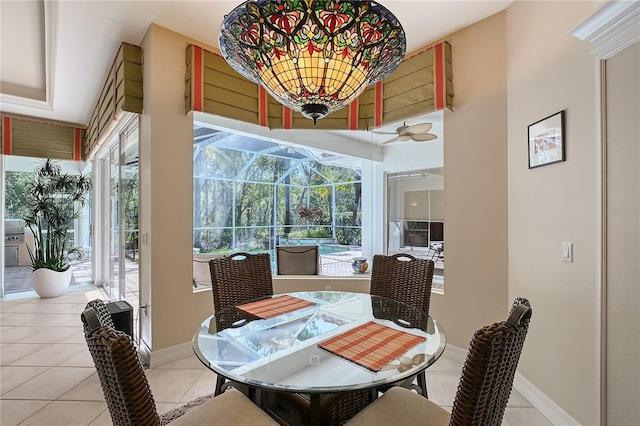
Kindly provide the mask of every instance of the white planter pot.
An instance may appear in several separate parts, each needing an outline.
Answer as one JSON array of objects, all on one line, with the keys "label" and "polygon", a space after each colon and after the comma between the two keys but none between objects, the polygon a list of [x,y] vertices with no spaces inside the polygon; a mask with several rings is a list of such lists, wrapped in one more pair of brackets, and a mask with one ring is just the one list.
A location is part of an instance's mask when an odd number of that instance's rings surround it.
[{"label": "white planter pot", "polygon": [[42,298],[56,297],[62,295],[70,285],[72,273],[70,268],[63,272],[59,272],[44,268],[40,268],[32,272],[32,285],[37,294]]}]

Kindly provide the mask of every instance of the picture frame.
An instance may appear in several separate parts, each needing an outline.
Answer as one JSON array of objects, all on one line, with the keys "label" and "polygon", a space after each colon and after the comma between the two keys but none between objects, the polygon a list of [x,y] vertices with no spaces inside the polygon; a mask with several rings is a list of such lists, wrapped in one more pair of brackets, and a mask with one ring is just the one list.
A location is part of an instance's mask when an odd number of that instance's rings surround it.
[{"label": "picture frame", "polygon": [[536,122],[528,126],[528,161],[529,169],[565,161],[565,111],[562,110]]}]

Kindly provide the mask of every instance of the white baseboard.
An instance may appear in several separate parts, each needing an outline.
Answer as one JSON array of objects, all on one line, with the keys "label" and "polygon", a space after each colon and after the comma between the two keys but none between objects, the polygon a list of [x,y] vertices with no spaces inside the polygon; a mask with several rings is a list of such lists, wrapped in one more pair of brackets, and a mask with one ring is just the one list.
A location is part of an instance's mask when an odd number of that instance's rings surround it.
[{"label": "white baseboard", "polygon": [[514,380],[514,388],[519,392],[550,422],[554,425],[563,426],[578,426],[581,424],[573,418],[552,400],[525,378],[517,371]]},{"label": "white baseboard", "polygon": [[191,340],[187,342],[159,350],[152,351],[150,355],[150,367],[153,368],[188,357],[194,354]]},{"label": "white baseboard", "polygon": [[467,356],[468,351],[448,344],[445,348],[443,356],[444,357],[452,361],[460,364],[464,364]]},{"label": "white baseboard", "polygon": [[[554,425],[563,426],[577,426],[581,425],[552,400],[525,378],[518,372],[516,372],[513,388],[519,392],[525,398],[550,422]],[[468,351],[451,345],[447,345],[444,352],[443,357],[457,363],[464,364]]]}]

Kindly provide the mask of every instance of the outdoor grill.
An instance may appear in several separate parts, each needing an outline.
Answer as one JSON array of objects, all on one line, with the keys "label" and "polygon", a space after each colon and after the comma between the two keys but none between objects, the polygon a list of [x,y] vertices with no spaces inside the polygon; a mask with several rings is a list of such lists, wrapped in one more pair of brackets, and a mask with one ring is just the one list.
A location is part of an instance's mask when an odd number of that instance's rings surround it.
[{"label": "outdoor grill", "polygon": [[20,263],[20,246],[25,244],[25,240],[24,221],[17,219],[5,219],[4,224],[5,263],[5,266],[18,266]]}]

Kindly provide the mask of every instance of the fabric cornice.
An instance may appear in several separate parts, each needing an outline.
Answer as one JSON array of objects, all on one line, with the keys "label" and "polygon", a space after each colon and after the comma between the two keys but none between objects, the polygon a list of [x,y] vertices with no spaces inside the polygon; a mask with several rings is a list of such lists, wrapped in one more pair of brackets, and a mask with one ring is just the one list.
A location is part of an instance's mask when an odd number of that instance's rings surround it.
[{"label": "fabric cornice", "polygon": [[273,129],[344,130],[370,130],[442,109],[453,110],[453,82],[451,46],[448,42],[442,42],[415,54],[408,58],[384,81],[370,87],[350,106],[337,111],[318,121],[316,127],[310,120],[280,104],[257,85],[244,78],[229,66],[220,55],[195,45],[188,46],[186,52],[187,72],[185,78],[185,112],[198,111],[259,125]]},{"label": "fabric cornice", "polygon": [[41,158],[50,158],[61,160],[83,161],[84,156],[83,148],[85,141],[86,133],[84,128],[70,124],[60,123],[3,113],[0,117],[0,144],[2,154]]},{"label": "fabric cornice", "polygon": [[142,48],[128,43],[122,43],[115,57],[94,110],[87,126],[87,133],[86,150],[88,158],[92,158],[123,112],[141,114],[143,110],[143,85]]}]

